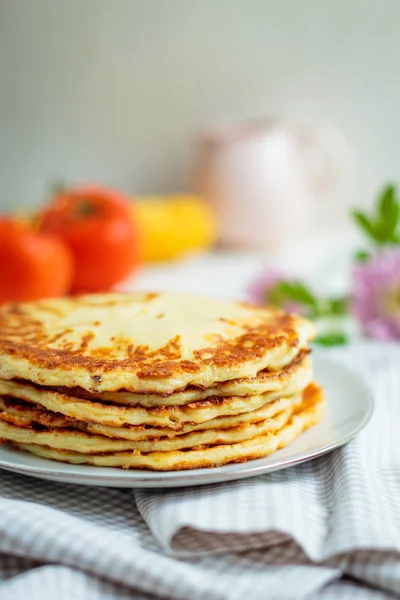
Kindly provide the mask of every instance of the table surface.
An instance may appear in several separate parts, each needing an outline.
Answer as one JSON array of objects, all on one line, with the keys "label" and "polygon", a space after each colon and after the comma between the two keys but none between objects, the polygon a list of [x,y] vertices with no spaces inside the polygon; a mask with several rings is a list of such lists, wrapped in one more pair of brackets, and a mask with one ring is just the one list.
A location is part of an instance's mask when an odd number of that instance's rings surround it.
[{"label": "table surface", "polygon": [[216,251],[200,255],[191,256],[178,261],[146,265],[128,281],[123,284],[123,289],[136,290],[148,290],[190,292],[221,297],[245,298],[247,289],[251,282],[263,271],[267,269],[281,270],[290,276],[305,279],[318,293],[344,293],[348,288],[352,250],[346,246],[342,247],[337,240],[331,240],[322,247],[312,244],[307,247],[290,252],[286,256],[274,257],[264,255],[241,252]]}]

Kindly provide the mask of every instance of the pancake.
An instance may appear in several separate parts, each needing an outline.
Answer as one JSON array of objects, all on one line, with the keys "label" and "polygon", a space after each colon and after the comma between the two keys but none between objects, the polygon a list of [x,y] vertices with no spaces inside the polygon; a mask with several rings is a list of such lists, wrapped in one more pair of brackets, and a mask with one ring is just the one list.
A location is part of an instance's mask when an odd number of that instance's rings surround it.
[{"label": "pancake", "polygon": [[267,404],[256,410],[231,416],[221,416],[202,423],[195,424],[189,423],[183,423],[179,429],[173,429],[165,427],[125,426],[119,428],[96,424],[84,424],[85,429],[89,432],[115,438],[119,438],[133,440],[144,440],[161,437],[173,437],[190,433],[195,431],[211,429],[216,429],[220,430],[259,422],[272,417],[288,409],[292,409],[301,402],[301,393],[284,398],[280,398]]},{"label": "pancake", "polygon": [[263,394],[267,392],[279,391],[290,385],[294,388],[308,384],[312,379],[312,366],[308,350],[302,350],[299,354],[289,365],[277,371],[264,370],[258,373],[256,377],[237,379],[225,382],[220,382],[209,387],[202,389],[191,385],[183,391],[167,395],[146,394],[142,393],[137,394],[123,390],[116,392],[101,392],[92,394],[80,388],[51,388],[57,391],[81,398],[131,406],[138,405],[147,408],[162,406],[177,406],[204,400],[211,397],[246,396]]},{"label": "pancake", "polygon": [[258,435],[245,441],[229,444],[206,445],[184,451],[180,450],[143,452],[136,450],[129,452],[124,451],[105,454],[85,454],[70,450],[60,450],[52,447],[16,442],[16,446],[21,449],[45,458],[75,464],[86,464],[107,467],[118,467],[167,471],[214,467],[233,462],[241,462],[266,456],[279,449],[288,445],[306,429],[317,423],[322,415],[323,399],[321,388],[314,384],[308,387],[304,395],[303,402],[299,408],[279,430],[262,435]]},{"label": "pancake", "polygon": [[290,383],[287,387],[280,391],[250,396],[212,397],[205,400],[181,406],[164,406],[148,409],[137,406],[133,407],[109,404],[79,398],[48,389],[14,380],[8,381],[0,380],[0,396],[7,396],[19,399],[42,406],[50,411],[61,414],[79,421],[119,427],[126,425],[147,425],[177,429],[185,423],[202,423],[221,416],[226,416],[249,412],[257,409],[283,396],[290,396],[302,390],[309,382],[310,376],[306,371],[303,378]]},{"label": "pancake", "polygon": [[9,398],[0,398],[0,421],[28,429],[32,428],[40,431],[39,425],[49,429],[60,428],[73,428],[90,433],[116,439],[122,439],[134,441],[144,441],[175,437],[197,431],[216,430],[235,428],[249,424],[255,424],[270,419],[283,412],[292,412],[302,402],[302,393],[285,398],[281,398],[271,402],[257,410],[226,417],[218,417],[203,423],[195,424],[185,423],[177,430],[166,427],[130,426],[114,427],[83,422],[69,419],[58,413],[54,413],[39,406],[32,405],[23,401]]},{"label": "pancake", "polygon": [[163,293],[138,293],[134,294],[101,294],[42,300],[36,302],[2,305],[0,309],[0,379],[25,379],[42,386],[80,387],[90,392],[111,392],[123,389],[137,393],[170,394],[192,385],[207,388],[215,383],[244,378],[253,378],[264,369],[278,370],[292,362],[313,335],[315,329],[307,319],[268,307],[256,307],[228,300],[218,300],[183,294]]},{"label": "pancake", "polygon": [[290,407],[275,416],[260,422],[221,430],[209,429],[190,433],[172,438],[161,438],[144,441],[131,441],[111,438],[98,435],[92,435],[70,428],[50,428],[38,431],[32,428],[19,427],[5,422],[0,419],[0,439],[22,443],[48,446],[54,449],[68,450],[88,454],[110,453],[124,451],[133,451],[138,450],[145,453],[157,451],[163,452],[184,449],[189,449],[204,445],[229,444],[235,443],[281,429],[293,413]]},{"label": "pancake", "polygon": [[68,427],[72,425],[72,421],[61,414],[48,411],[42,407],[28,404],[22,401],[11,398],[4,397],[0,397],[0,419],[11,424],[23,427],[30,427],[34,425],[39,425],[55,427]]}]

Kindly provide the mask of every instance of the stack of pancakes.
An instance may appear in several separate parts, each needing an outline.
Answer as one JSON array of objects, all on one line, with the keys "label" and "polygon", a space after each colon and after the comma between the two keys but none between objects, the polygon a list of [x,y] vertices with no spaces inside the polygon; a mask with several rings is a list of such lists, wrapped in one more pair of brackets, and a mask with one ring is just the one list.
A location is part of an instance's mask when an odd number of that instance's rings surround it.
[{"label": "stack of pancakes", "polygon": [[232,301],[169,293],[91,295],[2,306],[0,310],[0,440],[10,442],[21,449],[54,460],[103,466],[160,470],[175,470],[216,466],[265,456],[290,443],[303,431],[319,420],[323,403],[322,391],[312,380],[312,366],[307,345],[313,334],[313,327],[306,319],[269,307],[260,308]]}]

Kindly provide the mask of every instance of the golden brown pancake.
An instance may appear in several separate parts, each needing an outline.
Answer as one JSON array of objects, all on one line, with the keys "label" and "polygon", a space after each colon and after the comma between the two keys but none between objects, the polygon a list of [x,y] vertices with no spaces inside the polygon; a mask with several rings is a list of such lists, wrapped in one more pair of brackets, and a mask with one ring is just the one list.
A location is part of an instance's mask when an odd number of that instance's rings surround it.
[{"label": "golden brown pancake", "polygon": [[273,417],[257,423],[244,425],[232,428],[218,430],[212,429],[202,430],[178,436],[139,441],[131,441],[106,437],[98,435],[92,435],[72,428],[44,428],[40,430],[13,425],[0,419],[0,439],[27,444],[46,446],[56,449],[79,452],[85,454],[96,454],[138,450],[145,453],[157,451],[161,452],[184,449],[191,449],[204,445],[231,444],[281,429],[291,416],[292,410],[288,408]]},{"label": "golden brown pancake", "polygon": [[277,371],[264,370],[258,373],[256,377],[236,379],[225,382],[220,382],[206,388],[201,388],[194,386],[189,386],[184,390],[170,394],[155,394],[135,393],[123,390],[116,392],[90,393],[80,388],[67,388],[63,387],[51,388],[59,392],[90,400],[96,400],[131,406],[138,405],[147,408],[162,406],[182,405],[200,401],[212,397],[248,396],[283,390],[290,385],[295,387],[308,385],[312,379],[312,363],[308,356],[309,350],[303,349],[299,354],[290,364]]},{"label": "golden brown pancake", "polygon": [[322,416],[323,400],[322,389],[313,383],[306,390],[302,404],[286,423],[278,430],[235,443],[205,445],[184,451],[180,450],[143,452],[139,450],[115,452],[102,454],[86,454],[70,450],[60,450],[52,447],[16,442],[17,447],[42,457],[74,464],[86,464],[107,467],[117,467],[168,471],[221,466],[226,463],[241,462],[266,456],[289,444],[305,430],[318,422]]},{"label": "golden brown pancake", "polygon": [[137,406],[133,407],[103,403],[82,399],[48,389],[14,380],[8,381],[0,380],[0,396],[12,397],[42,406],[51,411],[80,421],[118,427],[125,425],[147,425],[177,429],[185,423],[202,423],[218,417],[240,414],[255,410],[283,396],[291,396],[302,390],[305,386],[304,381],[295,381],[279,392],[272,392],[252,396],[212,397],[205,400],[181,406],[164,406],[148,409]]},{"label": "golden brown pancake", "polygon": [[314,329],[310,322],[298,316],[287,314],[277,309],[256,307],[233,301],[205,298],[183,294],[161,293],[103,294],[43,300],[29,303],[3,305],[0,309],[0,379],[20,378],[44,386],[80,387],[90,392],[109,392],[123,389],[137,393],[171,394],[192,385],[206,388],[216,383],[245,378],[253,378],[264,369],[279,370],[292,361],[313,335]]},{"label": "golden brown pancake", "polygon": [[213,429],[221,430],[248,424],[252,424],[261,422],[289,409],[293,410],[301,401],[301,393],[295,395],[278,399],[267,404],[258,409],[244,413],[227,416],[221,416],[202,423],[184,423],[177,429],[173,429],[166,427],[132,426],[124,426],[119,428],[96,424],[87,423],[83,424],[85,429],[92,433],[103,435],[114,438],[119,438],[133,440],[145,440],[163,437],[174,437],[180,435],[184,435],[192,432]]},{"label": "golden brown pancake", "polygon": [[23,427],[30,427],[34,425],[39,425],[55,427],[69,427],[74,422],[63,415],[49,411],[38,405],[33,405],[14,398],[0,397],[0,419],[11,424]]},{"label": "golden brown pancake", "polygon": [[20,400],[9,398],[0,398],[0,421],[25,429],[31,429],[38,432],[59,429],[75,429],[99,436],[103,436],[114,439],[121,439],[133,441],[157,441],[189,434],[198,431],[202,432],[209,430],[218,431],[256,424],[269,420],[282,413],[291,414],[302,401],[302,392],[298,394],[276,400],[254,411],[226,417],[218,417],[204,423],[194,424],[186,423],[178,430],[165,427],[133,426],[113,427],[73,420],[60,414],[49,411],[40,406],[35,406]]}]

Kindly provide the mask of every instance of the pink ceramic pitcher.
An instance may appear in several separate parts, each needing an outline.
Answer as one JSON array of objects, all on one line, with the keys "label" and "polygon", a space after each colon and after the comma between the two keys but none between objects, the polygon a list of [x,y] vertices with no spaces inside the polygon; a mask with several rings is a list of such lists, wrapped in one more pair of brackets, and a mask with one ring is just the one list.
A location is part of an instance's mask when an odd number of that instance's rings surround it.
[{"label": "pink ceramic pitcher", "polygon": [[341,134],[331,127],[303,127],[291,125],[283,120],[249,122],[212,131],[200,138],[196,175],[196,187],[209,201],[217,214],[220,230],[220,240],[224,245],[254,250],[262,249],[273,250],[289,243],[293,243],[308,235],[311,230],[324,225],[317,220],[321,217],[318,204],[325,202],[333,188],[342,180],[349,167],[350,157],[349,147]]}]

